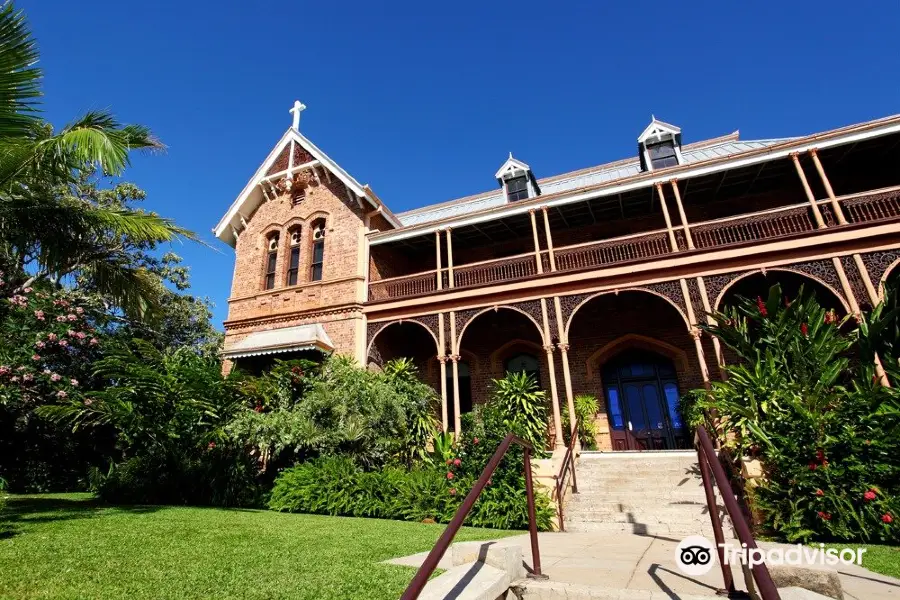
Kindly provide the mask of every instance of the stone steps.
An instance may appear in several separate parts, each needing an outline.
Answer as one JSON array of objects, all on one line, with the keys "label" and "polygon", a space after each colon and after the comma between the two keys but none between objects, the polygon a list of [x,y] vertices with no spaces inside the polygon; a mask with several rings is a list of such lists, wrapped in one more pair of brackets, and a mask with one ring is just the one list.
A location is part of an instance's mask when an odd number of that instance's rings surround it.
[{"label": "stone steps", "polygon": [[571,584],[552,581],[521,580],[513,583],[505,598],[509,600],[646,600],[708,600],[717,596],[713,593],[709,595],[679,594],[672,592],[608,588],[591,585]]}]

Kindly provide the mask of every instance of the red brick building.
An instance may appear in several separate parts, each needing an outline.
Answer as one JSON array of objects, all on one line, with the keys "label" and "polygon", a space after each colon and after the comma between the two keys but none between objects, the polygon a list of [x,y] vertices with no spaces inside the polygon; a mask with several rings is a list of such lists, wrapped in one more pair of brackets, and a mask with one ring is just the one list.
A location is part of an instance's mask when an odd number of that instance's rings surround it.
[{"label": "red brick building", "polygon": [[412,357],[443,399],[441,418],[446,429],[460,429],[459,415],[488,398],[490,381],[508,370],[532,372],[551,398],[555,439],[561,440],[561,415],[572,408],[575,395],[592,394],[601,399],[601,446],[616,449],[681,447],[688,435],[673,407],[682,393],[717,378],[727,358],[715,340],[702,335],[696,326],[734,294],[755,297],[778,281],[791,294],[801,285],[814,288],[820,301],[845,313],[856,313],[878,301],[882,285],[900,258],[900,115],[812,135],[768,140],[741,140],[738,133],[683,145],[680,128],[654,119],[638,137],[635,155],[613,163],[544,178],[511,155],[494,175],[490,191],[394,215],[368,186],[363,186],[299,132],[300,103],[296,103],[293,123],[215,228],[216,236],[235,247],[236,261],[226,329],[225,369],[235,363],[260,370],[272,359],[314,349],[346,353],[371,366],[399,356]]}]

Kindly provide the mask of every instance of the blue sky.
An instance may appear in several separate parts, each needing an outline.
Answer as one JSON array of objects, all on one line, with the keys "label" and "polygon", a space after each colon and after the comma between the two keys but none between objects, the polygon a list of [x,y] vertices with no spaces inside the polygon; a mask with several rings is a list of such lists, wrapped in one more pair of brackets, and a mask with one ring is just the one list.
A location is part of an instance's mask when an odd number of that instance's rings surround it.
[{"label": "blue sky", "polygon": [[636,137],[653,115],[682,127],[685,143],[740,130],[744,139],[800,135],[900,112],[900,55],[895,42],[900,3],[817,2],[803,3],[674,2],[412,3],[269,1],[235,1],[26,0],[16,3],[25,9],[39,44],[45,76],[45,116],[58,126],[91,108],[111,108],[122,121],[146,124],[169,146],[165,154],[139,157],[127,177],[148,191],[146,206],[202,234],[216,250],[193,244],[174,248],[192,268],[193,292],[215,301],[217,326],[225,318],[233,264],[233,251],[209,232],[291,122],[287,111],[296,97],[307,103],[300,130],[359,180],[368,184],[397,212],[493,188],[492,176],[511,150],[541,177],[630,156],[636,151]]}]

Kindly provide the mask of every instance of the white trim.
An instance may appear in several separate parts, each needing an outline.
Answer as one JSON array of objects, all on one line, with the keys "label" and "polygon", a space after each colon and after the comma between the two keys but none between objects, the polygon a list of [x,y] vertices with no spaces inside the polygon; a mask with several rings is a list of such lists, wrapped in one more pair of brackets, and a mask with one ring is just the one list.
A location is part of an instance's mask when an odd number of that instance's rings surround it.
[{"label": "white trim", "polygon": [[[674,178],[685,179],[752,165],[787,157],[794,152],[805,152],[813,148],[824,149],[900,132],[900,114],[884,119],[891,121],[886,124],[875,125],[868,129],[835,135],[829,132],[799,138],[768,148],[750,150],[723,161],[705,165],[706,161],[698,163],[691,168],[675,167],[665,169],[662,175],[647,177],[644,173],[617,185],[604,184],[601,188],[561,195],[555,198],[541,197],[548,207],[570,204],[608,195],[613,195],[646,187],[653,187],[658,183],[665,183]],[[463,215],[452,220],[445,220],[371,235],[370,244],[377,245],[433,233],[435,230],[461,227],[525,213],[536,206],[531,202],[524,201],[519,203],[508,204],[469,216]]]},{"label": "white trim", "polygon": [[653,142],[661,141],[668,136],[675,136],[681,134],[681,129],[676,126],[670,124],[653,118],[648,126],[644,130],[638,138],[638,143],[644,143],[648,141],[652,138]]},{"label": "white trim", "polygon": [[[234,241],[229,240],[226,234],[229,225],[235,225],[235,219],[241,209],[250,201],[258,185],[267,179],[265,175],[280,154],[288,144],[298,143],[306,150],[325,168],[331,171],[349,189],[358,196],[364,198],[376,209],[379,205],[364,190],[363,186],[359,183],[342,168],[302,134],[291,128],[286,131],[262,164],[257,170],[213,230],[216,237],[232,246]],[[387,212],[382,214],[394,227],[402,227],[401,223]],[[293,158],[293,152],[290,148],[290,157]]]},{"label": "white trim", "polygon": [[507,175],[515,176],[516,171],[522,171],[526,173],[531,171],[531,168],[525,163],[514,158],[510,151],[509,157],[495,174],[495,178],[499,180],[504,179]]},{"label": "white trim", "polygon": [[319,351],[323,349],[312,343],[307,343],[288,347],[256,350],[250,351],[229,353],[227,350],[222,353],[223,358],[233,359],[244,358],[253,356],[268,355],[290,352],[315,349]]}]

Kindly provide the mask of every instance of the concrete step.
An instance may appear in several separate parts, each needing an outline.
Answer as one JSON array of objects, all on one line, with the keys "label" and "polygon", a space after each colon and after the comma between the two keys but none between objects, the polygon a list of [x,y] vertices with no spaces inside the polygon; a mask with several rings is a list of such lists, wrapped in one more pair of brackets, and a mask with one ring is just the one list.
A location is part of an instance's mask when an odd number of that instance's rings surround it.
[{"label": "concrete step", "polygon": [[[710,523],[681,523],[599,522],[573,521],[566,517],[565,530],[569,532],[592,532],[615,533],[625,533],[649,536],[666,537],[673,537],[679,540],[690,535],[701,535],[710,539],[714,539],[714,533]],[[733,535],[726,528],[725,539],[733,539]]]},{"label": "concrete step", "polygon": [[716,595],[713,591],[708,595],[684,594],[678,594],[674,592],[608,588],[590,585],[572,584],[552,581],[520,580],[512,584],[509,592],[506,596],[506,600],[625,600],[708,600]]},{"label": "concrete step", "polygon": [[705,510],[683,510],[636,511],[618,512],[583,510],[574,513],[570,511],[566,516],[569,522],[581,521],[590,522],[632,522],[655,523],[679,523],[710,522],[709,516]]}]

